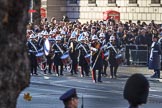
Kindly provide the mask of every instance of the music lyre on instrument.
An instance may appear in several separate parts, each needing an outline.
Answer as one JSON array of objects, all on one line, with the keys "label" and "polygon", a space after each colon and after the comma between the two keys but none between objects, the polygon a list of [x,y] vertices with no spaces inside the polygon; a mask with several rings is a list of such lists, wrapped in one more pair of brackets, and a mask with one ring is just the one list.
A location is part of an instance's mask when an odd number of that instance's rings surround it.
[{"label": "music lyre on instrument", "polygon": [[74,46],[73,42],[70,43],[71,52],[72,54],[74,50]]},{"label": "music lyre on instrument", "polygon": [[50,51],[50,43],[48,39],[49,38],[47,38],[44,43],[44,52],[46,56],[49,55]]}]

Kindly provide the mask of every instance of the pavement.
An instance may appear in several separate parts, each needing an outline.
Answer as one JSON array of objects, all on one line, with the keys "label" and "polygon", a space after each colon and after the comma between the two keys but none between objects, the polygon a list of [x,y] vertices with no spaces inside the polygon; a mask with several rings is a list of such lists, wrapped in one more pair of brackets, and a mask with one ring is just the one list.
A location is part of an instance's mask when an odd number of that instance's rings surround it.
[{"label": "pavement", "polygon": [[[149,81],[153,81],[162,82],[162,75],[161,73],[161,78],[151,78],[152,73],[153,75],[153,70],[149,70],[148,67],[144,66],[129,66],[123,65],[125,66],[119,66],[117,75],[119,79],[126,78],[127,78],[133,74],[138,73],[140,73],[144,75]],[[55,75],[57,74],[53,72],[53,74],[48,74],[44,75],[42,71],[38,71],[38,77],[44,77],[44,79],[49,80],[50,80],[51,77],[58,77]],[[33,83],[46,84],[47,83],[46,81],[42,81],[34,80],[34,78],[32,78],[31,81],[31,83]],[[71,76],[70,72],[64,72],[64,77],[70,78]],[[108,76],[106,77],[101,77],[104,78],[109,78],[110,74],[109,76],[110,71],[109,73],[109,69],[108,67],[107,72]],[[74,77],[80,77],[79,71],[78,74],[73,76]],[[79,69],[80,71],[80,68]]]},{"label": "pavement", "polygon": [[[110,79],[109,74],[109,67],[107,70],[108,77],[102,77],[103,83],[93,83],[92,80],[91,76],[89,77],[81,77],[79,73],[77,75],[71,76],[70,72],[64,71],[64,76],[56,76],[56,73],[44,75],[42,71],[38,71],[38,75],[35,75],[31,77],[31,82],[30,86],[23,91],[20,95],[18,99],[17,106],[17,108],[32,108],[36,107],[43,108],[62,108],[63,106],[62,102],[58,99],[64,92],[70,88],[76,88],[79,96],[80,100],[79,106],[81,106],[82,101],[81,98],[84,94],[84,106],[86,106],[86,108],[97,108],[102,106],[102,108],[107,108],[108,105],[111,108],[126,108],[128,105],[127,101],[123,99],[123,91],[124,85],[127,79],[130,76],[135,73],[140,73],[145,75],[148,79],[150,83],[150,91],[148,101],[148,103],[140,108],[161,108],[162,102],[162,97],[161,93],[162,89],[161,83],[159,79],[151,78],[149,77],[153,74],[153,70],[149,70],[146,66],[120,66],[118,70],[118,78],[116,79]],[[32,97],[32,101],[28,101],[24,100],[24,94],[29,92]]]}]

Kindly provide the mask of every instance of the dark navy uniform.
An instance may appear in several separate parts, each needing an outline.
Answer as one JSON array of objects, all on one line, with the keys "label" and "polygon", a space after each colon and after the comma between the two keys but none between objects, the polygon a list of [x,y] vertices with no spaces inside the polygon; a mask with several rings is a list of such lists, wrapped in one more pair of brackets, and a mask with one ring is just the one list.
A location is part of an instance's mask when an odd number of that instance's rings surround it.
[{"label": "dark navy uniform", "polygon": [[78,42],[74,41],[70,41],[68,46],[71,47],[69,53],[70,57],[72,60],[72,67],[71,72],[72,76],[74,71],[75,74],[77,74],[77,70],[78,60],[77,61],[78,55],[78,50],[76,50],[76,45],[77,47]]},{"label": "dark navy uniform", "polygon": [[[161,37],[158,42],[160,45],[161,50],[162,48],[162,37]],[[161,65],[161,71],[162,69],[162,54],[161,57],[161,61],[160,59]],[[159,35],[162,36],[162,33]]]},{"label": "dark navy uniform", "polygon": [[106,76],[107,76],[106,69],[107,71],[108,64],[108,60],[110,52],[109,51],[105,49],[103,52],[104,53],[103,64],[103,75]]},{"label": "dark navy uniform", "polygon": [[[79,56],[79,66],[81,66],[81,76],[84,76],[84,72],[85,72],[85,75],[88,76],[89,76],[89,71],[90,61],[90,49],[88,45],[84,43],[80,43],[79,48],[79,53],[80,51]],[[84,57],[87,56],[87,58]],[[89,61],[87,61],[88,59]]]},{"label": "dark navy uniform", "polygon": [[[104,55],[103,62],[103,67],[102,72],[103,70],[102,74],[105,76],[107,76],[106,69],[107,71],[108,63],[108,59],[109,51],[108,50],[104,48],[103,51]],[[102,47],[107,46],[106,44],[107,44],[105,37],[105,33],[100,33],[99,37],[100,39],[100,43],[102,43]]]},{"label": "dark navy uniform", "polygon": [[32,39],[28,41],[27,44],[29,51],[28,49],[29,53],[30,65],[31,74],[33,75],[34,74],[38,75],[37,74],[37,60],[36,56],[37,50],[36,52],[37,48],[37,41],[34,39]]},{"label": "dark navy uniform", "polygon": [[[156,78],[160,78],[160,70],[161,66],[160,61],[160,56],[162,53],[159,43],[156,41],[157,42],[154,41],[151,46],[151,51],[149,61],[149,69],[154,69],[154,75],[151,77]],[[158,37],[154,37],[152,38],[156,38]]]},{"label": "dark navy uniform", "polygon": [[116,56],[118,54],[117,49],[118,48],[116,42],[116,40],[114,36],[110,36],[110,40],[109,38],[110,42],[108,44],[108,48],[110,53],[109,60],[108,59],[110,66],[110,78],[116,78],[117,76],[116,77],[118,67],[119,65],[117,61]]},{"label": "dark navy uniform", "polygon": [[[101,76],[103,65],[103,55],[101,49],[100,49],[102,45],[100,44],[102,43],[96,42],[95,42],[91,44],[92,45],[90,46],[94,48],[98,50],[96,52],[95,50],[92,54],[92,66],[93,70],[92,73],[92,77],[93,81],[97,82],[96,81],[96,70],[98,70],[98,82],[103,82],[101,80]],[[98,55],[98,59],[97,57]],[[96,60],[96,64],[95,62]]]},{"label": "dark navy uniform", "polygon": [[[66,47],[62,45],[64,44],[62,43],[56,43],[53,47],[53,48],[55,52],[54,60],[54,64],[56,68],[56,73],[59,75],[63,75],[63,64],[61,58],[61,57],[66,50]],[[59,70],[58,66],[61,66],[60,74],[59,71]],[[60,49],[58,47],[58,45],[61,49],[61,52]],[[57,44],[57,45],[56,46],[56,44]]]},{"label": "dark navy uniform", "polygon": [[[48,72],[50,74],[52,74],[51,70],[52,68],[52,64],[54,60],[54,55],[55,57],[54,52],[54,51],[53,47],[55,43],[55,42],[54,38],[48,38],[50,44],[50,48],[49,53],[50,54],[46,55],[47,63],[44,64],[45,66],[48,65]],[[46,75],[46,71],[47,69],[45,69],[44,72]]]}]

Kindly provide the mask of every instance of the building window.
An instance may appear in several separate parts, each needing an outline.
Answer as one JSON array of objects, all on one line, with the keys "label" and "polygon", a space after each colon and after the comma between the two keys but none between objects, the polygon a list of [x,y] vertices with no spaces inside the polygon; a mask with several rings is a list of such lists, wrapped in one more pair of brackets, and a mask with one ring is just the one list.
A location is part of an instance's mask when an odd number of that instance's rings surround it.
[{"label": "building window", "polygon": [[88,3],[91,4],[96,4],[96,0],[88,0]]},{"label": "building window", "polygon": [[114,3],[115,5],[116,1],[117,0],[108,0],[108,3]]},{"label": "building window", "polygon": [[69,3],[72,4],[77,4],[77,0],[69,0]]},{"label": "building window", "polygon": [[151,0],[151,4],[160,4],[160,0]]},{"label": "building window", "polygon": [[137,0],[129,0],[129,3],[132,4],[137,4]]}]

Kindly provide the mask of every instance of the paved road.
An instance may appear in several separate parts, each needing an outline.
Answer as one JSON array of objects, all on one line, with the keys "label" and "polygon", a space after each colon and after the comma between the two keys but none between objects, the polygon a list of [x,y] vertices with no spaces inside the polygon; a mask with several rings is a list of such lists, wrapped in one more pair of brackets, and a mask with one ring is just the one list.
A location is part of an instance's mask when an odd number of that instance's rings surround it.
[{"label": "paved road", "polygon": [[[33,108],[37,107],[42,108],[63,108],[63,104],[62,103],[59,99],[60,95],[70,88],[75,87],[77,90],[79,97],[79,108],[80,108],[82,102],[81,99],[83,95],[84,104],[84,108],[96,108],[100,107],[105,108],[126,108],[128,107],[128,103],[123,98],[123,89],[126,81],[130,74],[134,73],[134,72],[142,70],[146,77],[150,76],[151,72],[149,71],[144,67],[133,67],[126,71],[124,71],[125,67],[121,67],[119,71],[119,78],[115,79],[111,79],[107,77],[103,78],[104,83],[92,83],[91,77],[86,77],[82,78],[78,76],[73,76],[73,77],[67,74],[65,76],[61,77],[57,77],[54,75],[43,76],[43,75],[36,76],[32,76],[31,81],[30,87],[26,88],[20,95],[18,99],[17,108]],[[150,92],[148,102],[146,105],[142,105],[141,108],[161,108],[162,104],[162,83],[157,80],[155,80],[149,79],[150,85]],[[28,92],[32,95],[32,101],[25,101],[23,98],[24,93],[25,93]]]}]

